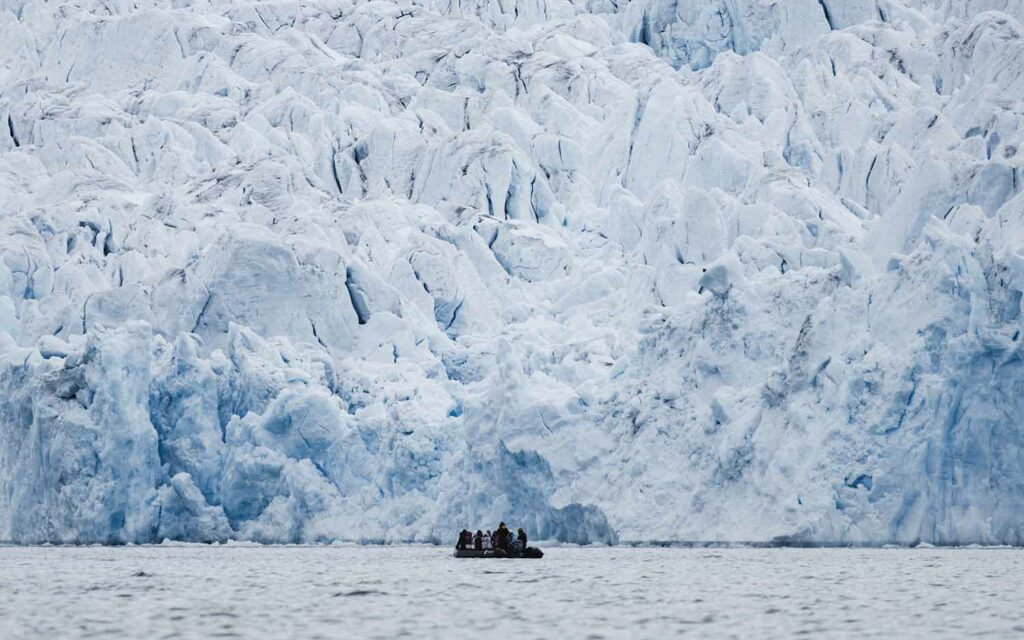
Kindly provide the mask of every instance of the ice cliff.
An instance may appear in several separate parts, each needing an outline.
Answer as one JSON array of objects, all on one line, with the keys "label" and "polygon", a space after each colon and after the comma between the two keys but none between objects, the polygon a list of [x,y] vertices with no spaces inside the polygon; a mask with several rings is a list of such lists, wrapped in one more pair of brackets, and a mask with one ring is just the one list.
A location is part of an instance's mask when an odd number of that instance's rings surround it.
[{"label": "ice cliff", "polygon": [[248,539],[267,542],[450,540],[453,530],[505,520],[526,525],[533,537],[573,541],[710,540],[848,543],[1024,543],[1024,195],[1024,2],[1017,0],[349,0],[280,2],[82,0],[77,2],[0,0],[0,539],[22,543]]}]

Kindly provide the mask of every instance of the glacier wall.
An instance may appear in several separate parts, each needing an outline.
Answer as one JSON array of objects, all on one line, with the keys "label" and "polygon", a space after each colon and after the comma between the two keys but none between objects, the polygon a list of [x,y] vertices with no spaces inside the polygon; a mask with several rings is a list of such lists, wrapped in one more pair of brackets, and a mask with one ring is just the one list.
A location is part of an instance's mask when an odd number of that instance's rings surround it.
[{"label": "glacier wall", "polygon": [[926,542],[1024,544],[1024,416],[1021,301],[1024,294],[1024,3],[1019,0],[366,0],[227,2],[0,0],[0,540],[22,543],[245,539],[264,542],[445,541],[460,527],[506,520],[524,524],[535,538],[586,542],[703,540],[867,544]]}]

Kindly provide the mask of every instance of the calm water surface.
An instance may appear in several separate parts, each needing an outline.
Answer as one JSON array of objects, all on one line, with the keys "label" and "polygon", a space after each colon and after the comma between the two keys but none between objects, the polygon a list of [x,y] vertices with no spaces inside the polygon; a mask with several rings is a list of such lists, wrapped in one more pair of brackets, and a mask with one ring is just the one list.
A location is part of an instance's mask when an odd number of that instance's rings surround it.
[{"label": "calm water surface", "polygon": [[591,638],[906,637],[1024,637],[1024,551],[1007,549],[915,550],[685,549],[548,549],[544,560],[455,560],[448,549],[420,547],[322,547],[164,546],[127,548],[0,548],[0,638],[209,638],[213,637],[292,638]]}]

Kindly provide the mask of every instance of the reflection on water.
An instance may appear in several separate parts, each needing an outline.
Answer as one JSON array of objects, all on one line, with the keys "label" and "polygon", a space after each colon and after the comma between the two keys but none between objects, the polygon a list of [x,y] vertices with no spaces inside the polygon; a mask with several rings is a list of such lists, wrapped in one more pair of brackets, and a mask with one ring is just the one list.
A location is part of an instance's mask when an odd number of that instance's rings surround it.
[{"label": "reflection on water", "polygon": [[391,638],[407,636],[422,638],[623,638],[791,636],[828,637],[959,637],[973,635],[1024,636],[1024,551],[1012,549],[913,550],[701,549],[547,549],[543,560],[456,560],[449,549],[425,547],[330,547],[170,546],[123,548],[0,548],[0,638],[74,637],[234,638]]}]

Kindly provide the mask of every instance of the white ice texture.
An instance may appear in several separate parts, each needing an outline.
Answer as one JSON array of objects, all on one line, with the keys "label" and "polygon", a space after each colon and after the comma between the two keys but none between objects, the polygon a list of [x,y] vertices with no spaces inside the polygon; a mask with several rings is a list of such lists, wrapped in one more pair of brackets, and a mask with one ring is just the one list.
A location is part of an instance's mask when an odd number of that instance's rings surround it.
[{"label": "white ice texture", "polygon": [[533,538],[578,542],[701,541],[868,544],[1024,543],[1024,352],[1021,348],[1024,234],[1024,0],[359,0],[293,1],[0,0],[0,541],[37,542],[263,541],[444,541],[460,528],[507,521],[526,526]]}]

